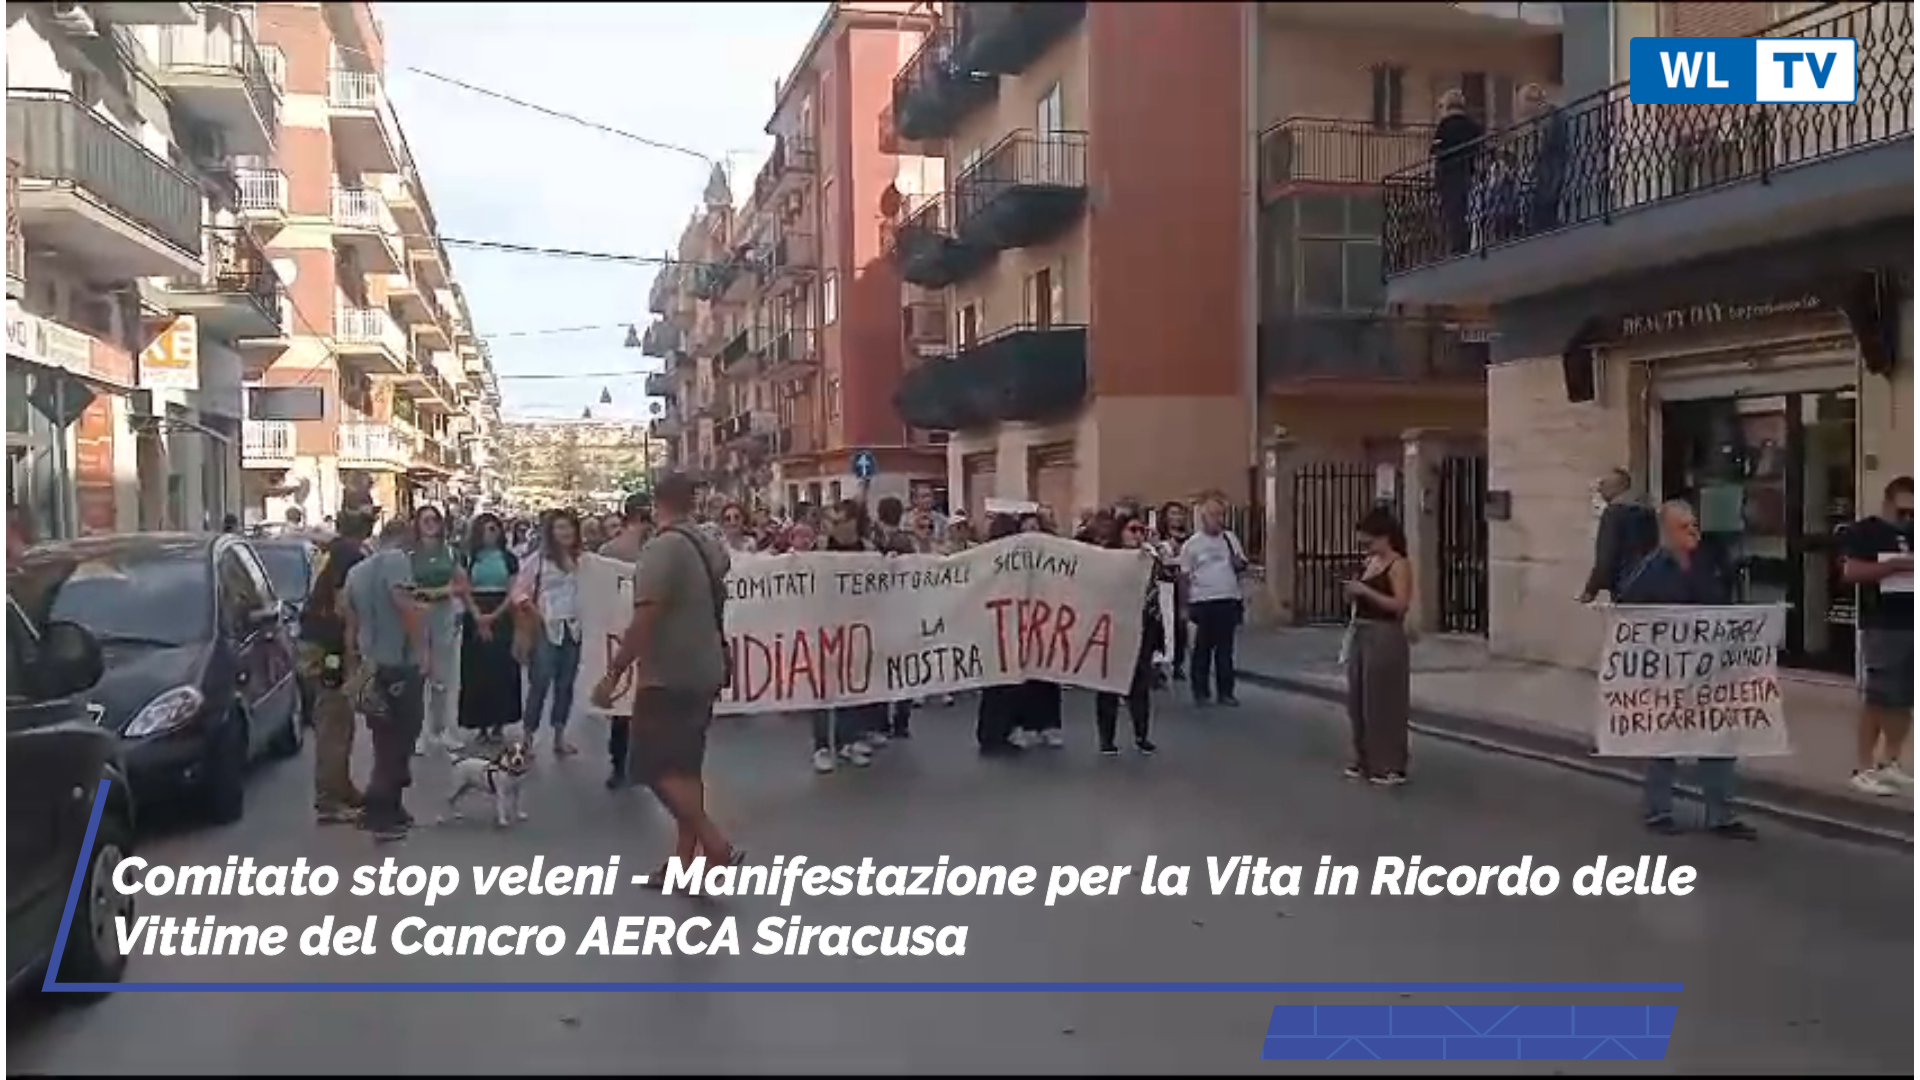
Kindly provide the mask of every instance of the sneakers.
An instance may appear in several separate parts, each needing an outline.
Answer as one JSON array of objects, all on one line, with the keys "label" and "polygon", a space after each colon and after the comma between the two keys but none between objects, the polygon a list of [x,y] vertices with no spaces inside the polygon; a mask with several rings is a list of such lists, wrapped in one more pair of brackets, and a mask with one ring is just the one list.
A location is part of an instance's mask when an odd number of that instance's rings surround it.
[{"label": "sneakers", "polygon": [[1008,744],[1022,750],[1030,748],[1034,743],[1036,734],[1025,728],[1017,728],[1010,733],[1007,740]]},{"label": "sneakers", "polygon": [[890,740],[888,732],[876,730],[863,737],[864,742],[870,751],[886,746]]},{"label": "sneakers", "polygon": [[1655,834],[1671,836],[1680,833],[1680,828],[1671,816],[1662,814],[1645,818],[1643,824],[1647,831]]},{"label": "sneakers", "polygon": [[870,765],[872,760],[872,750],[865,742],[856,742],[841,748],[839,755],[841,759],[857,767],[866,767]]},{"label": "sneakers", "polygon": [[1064,732],[1060,729],[1056,728],[1047,730],[1040,735],[1044,746],[1050,749],[1060,749],[1065,747],[1066,743]]},{"label": "sneakers", "polygon": [[1101,756],[1112,757],[1118,756],[1120,752],[1118,747],[1111,743],[1104,743],[1099,746],[1099,752]]},{"label": "sneakers", "polygon": [[1874,770],[1857,770],[1851,776],[1848,782],[1849,786],[1857,792],[1878,797],[1889,797],[1901,794],[1900,789],[1886,778],[1884,768]]},{"label": "sneakers", "polygon": [[1879,778],[1884,782],[1904,792],[1912,792],[1915,786],[1915,779],[1897,763],[1888,763],[1882,765],[1876,770]]},{"label": "sneakers", "polygon": [[1353,780],[1365,779],[1366,775],[1365,771],[1359,764],[1350,764],[1343,769],[1343,775],[1346,779]]},{"label": "sneakers", "polygon": [[351,807],[332,807],[316,810],[316,821],[320,826],[333,825],[356,824],[361,820],[361,813],[358,809]]},{"label": "sneakers", "polygon": [[1712,835],[1722,839],[1746,841],[1755,841],[1760,836],[1754,827],[1742,821],[1733,821],[1710,827],[1707,831]]},{"label": "sneakers", "polygon": [[1406,783],[1407,779],[1404,773],[1394,772],[1386,772],[1369,777],[1369,782],[1377,786],[1399,786]]},{"label": "sneakers", "polygon": [[812,769],[819,774],[830,774],[836,770],[835,756],[831,750],[826,748],[820,748],[812,752]]},{"label": "sneakers", "polygon": [[1218,702],[1222,707],[1237,708],[1242,704],[1235,695],[1226,694],[1219,697]]},{"label": "sneakers", "polygon": [[1148,739],[1142,738],[1135,741],[1136,750],[1142,755],[1149,756],[1157,752],[1157,745]]}]

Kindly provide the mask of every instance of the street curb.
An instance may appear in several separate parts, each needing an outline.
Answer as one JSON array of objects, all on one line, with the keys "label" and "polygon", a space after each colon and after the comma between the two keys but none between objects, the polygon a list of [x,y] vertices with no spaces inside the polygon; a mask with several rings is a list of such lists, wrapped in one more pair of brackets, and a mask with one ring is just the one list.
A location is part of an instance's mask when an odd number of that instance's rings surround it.
[{"label": "street curb", "polygon": [[[1827,836],[1913,854],[1913,815],[1909,810],[1864,803],[1763,777],[1743,776],[1735,803],[1742,808],[1803,830]],[[1556,732],[1525,729],[1479,716],[1415,705],[1409,728],[1420,734],[1497,753],[1525,758],[1638,786],[1642,781],[1641,771],[1595,757],[1589,744]],[[1313,676],[1269,674],[1240,668],[1238,677],[1249,684],[1337,703],[1346,701],[1345,688]],[[1698,789],[1683,784],[1678,791],[1688,800],[1699,801]]]}]

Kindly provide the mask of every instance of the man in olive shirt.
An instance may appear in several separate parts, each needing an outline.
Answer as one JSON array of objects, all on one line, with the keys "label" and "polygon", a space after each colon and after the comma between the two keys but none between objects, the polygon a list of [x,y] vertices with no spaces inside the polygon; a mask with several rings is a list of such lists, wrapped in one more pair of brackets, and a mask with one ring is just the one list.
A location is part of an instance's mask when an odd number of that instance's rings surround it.
[{"label": "man in olive shirt", "polygon": [[[702,777],[707,736],[716,700],[728,681],[728,657],[723,625],[728,552],[718,540],[694,525],[695,487],[690,477],[676,473],[659,482],[653,495],[657,531],[642,550],[635,570],[633,618],[591,699],[596,706],[611,710],[621,682],[630,671],[636,688],[631,715],[629,776],[649,786],[674,818],[678,827],[674,854],[684,865],[705,854],[710,864],[739,862],[743,857],[706,813]],[[649,881],[656,886],[664,877],[664,868]]]},{"label": "man in olive shirt", "polygon": [[349,671],[373,743],[373,766],[365,794],[363,825],[382,841],[404,840],[412,821],[403,804],[403,790],[411,784],[411,755],[424,719],[425,680],[432,677],[431,654],[426,645],[426,622],[415,596],[409,541],[410,529],[398,521],[383,528],[377,550],[349,571],[345,580],[348,620]]},{"label": "man in olive shirt", "polygon": [[352,782],[350,766],[356,731],[355,709],[346,689],[348,642],[346,619],[345,581],[350,571],[363,560],[372,519],[361,513],[345,510],[337,517],[337,534],[321,551],[308,598],[301,611],[300,669],[314,690],[313,713],[316,746],[314,763],[315,811],[321,825],[357,820],[363,798]]}]

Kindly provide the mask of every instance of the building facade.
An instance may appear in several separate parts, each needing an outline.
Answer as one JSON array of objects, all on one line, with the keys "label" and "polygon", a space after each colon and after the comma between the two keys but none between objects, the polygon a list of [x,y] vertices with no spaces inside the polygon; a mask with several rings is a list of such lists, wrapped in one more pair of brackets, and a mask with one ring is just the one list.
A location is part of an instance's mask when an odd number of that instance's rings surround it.
[{"label": "building facade", "polygon": [[[907,3],[835,2],[778,89],[767,129],[776,146],[735,209],[712,198],[692,228],[701,238],[683,247],[685,282],[668,282],[696,305],[688,315],[665,430],[676,432],[680,456],[712,481],[713,490],[747,501],[782,506],[837,500],[859,491],[856,458],[874,462],[866,490],[870,496],[905,495],[914,483],[945,485],[944,434],[910,429],[890,402],[912,349],[908,333],[917,325],[925,341],[930,323],[902,305],[900,277],[883,250],[883,217],[876,210],[891,193],[937,184],[940,162],[909,153],[875,121],[890,93],[893,76],[933,20]],[[657,328],[681,325],[666,317]]]},{"label": "building facade", "polygon": [[482,468],[500,400],[490,361],[453,274],[424,184],[386,93],[383,32],[366,2],[262,4],[257,13],[258,35],[282,57],[285,97],[280,139],[272,154],[251,158],[237,177],[247,229],[270,253],[287,291],[284,333],[248,375],[254,401],[274,403],[247,425],[245,502],[248,517],[278,518],[293,506],[319,521],[346,506],[370,504],[398,514],[428,502],[468,509],[501,483]]},{"label": "building facade", "polygon": [[[1507,161],[1557,160],[1554,187],[1519,200],[1487,192],[1487,228],[1475,228],[1467,250],[1448,242],[1432,166],[1420,164],[1390,178],[1385,230],[1386,297],[1396,303],[1488,306],[1496,333],[1489,376],[1489,484],[1500,512],[1490,523],[1491,639],[1499,653],[1586,667],[1597,656],[1601,616],[1574,601],[1592,557],[1592,481],[1611,467],[1628,467],[1650,498],[1688,498],[1697,505],[1708,546],[1732,570],[1743,601],[1789,604],[1784,664],[1848,675],[1855,669],[1852,590],[1839,582],[1837,528],[1876,508],[1885,481],[1912,472],[1912,6],[1908,4],[1783,4],[1596,3],[1567,5],[1564,65],[1574,97],[1549,116],[1494,135],[1483,153]],[[1853,105],[1739,108],[1632,106],[1625,87],[1626,43],[1635,35],[1850,36],[1859,42],[1859,97]]]},{"label": "building facade", "polygon": [[271,153],[280,135],[282,104],[276,55],[255,41],[253,5],[97,3],[9,6],[7,30],[8,148],[8,500],[31,513],[42,536],[213,527],[238,507],[243,372],[261,342],[282,332],[281,283],[273,265],[239,225],[234,163],[245,155]]}]

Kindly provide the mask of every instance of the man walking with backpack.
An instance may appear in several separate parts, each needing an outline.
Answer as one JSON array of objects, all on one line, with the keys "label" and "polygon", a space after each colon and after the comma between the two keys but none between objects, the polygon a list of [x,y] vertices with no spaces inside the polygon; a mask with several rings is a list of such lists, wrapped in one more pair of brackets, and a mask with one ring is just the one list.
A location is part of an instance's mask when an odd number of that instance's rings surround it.
[{"label": "man walking with backpack", "polygon": [[[730,662],[724,633],[725,579],[731,560],[723,544],[694,524],[695,488],[691,478],[677,472],[661,481],[654,491],[655,535],[642,547],[635,571],[633,616],[591,699],[598,708],[612,709],[621,682],[630,671],[635,689],[630,722],[629,778],[651,788],[677,823],[674,854],[684,866],[703,854],[711,865],[740,863],[744,856],[720,831],[705,810],[703,773],[706,744],[716,699],[729,682]],[[665,866],[648,883],[656,887],[664,880]]]}]

